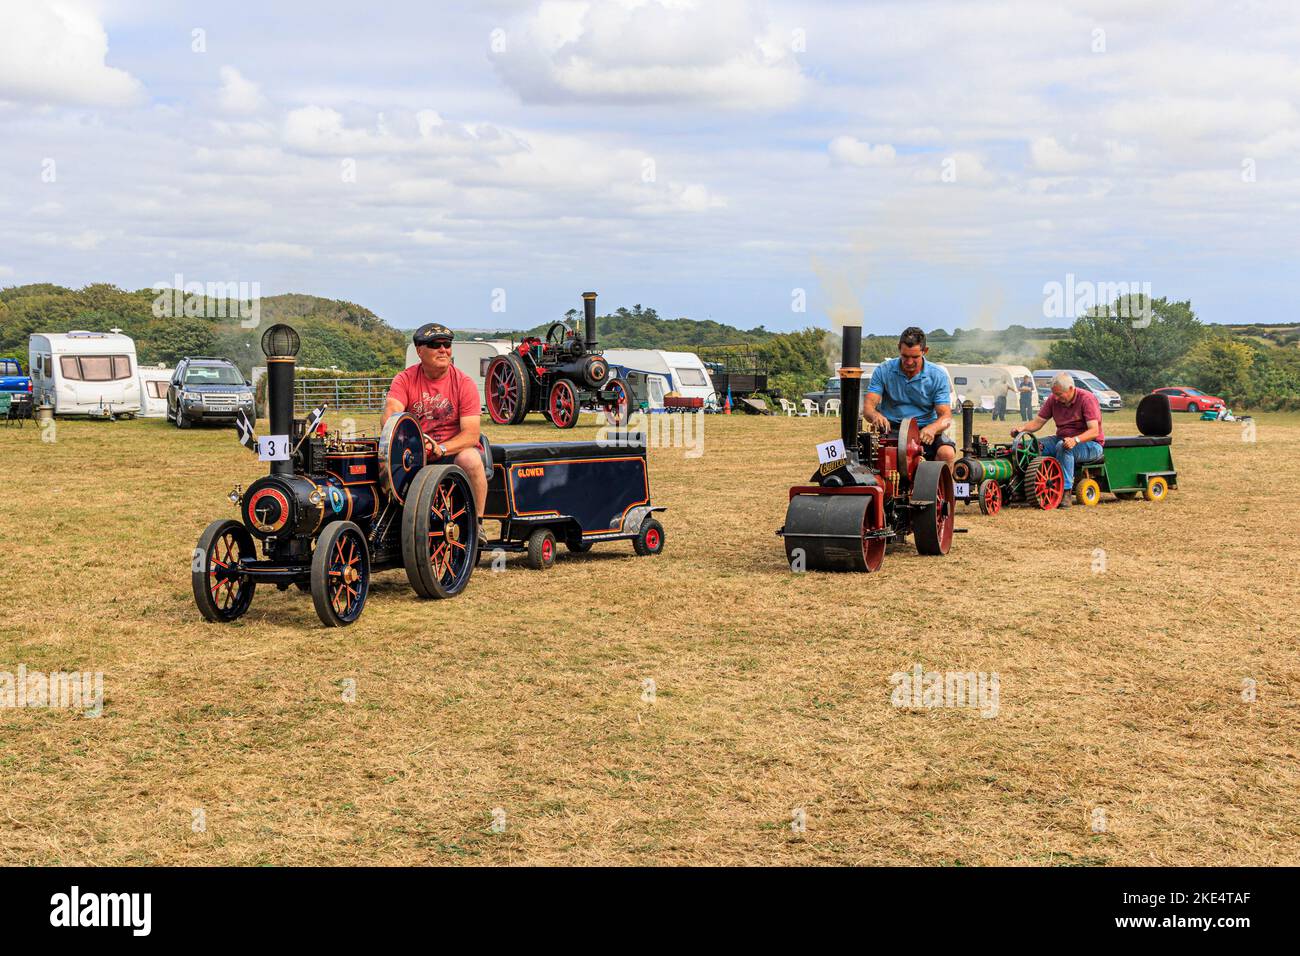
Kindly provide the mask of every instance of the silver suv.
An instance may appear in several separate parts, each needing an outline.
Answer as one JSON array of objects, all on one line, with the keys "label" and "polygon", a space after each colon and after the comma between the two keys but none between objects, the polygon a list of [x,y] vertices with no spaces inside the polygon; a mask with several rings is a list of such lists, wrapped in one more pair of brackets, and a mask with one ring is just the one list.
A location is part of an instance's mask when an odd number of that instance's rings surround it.
[{"label": "silver suv", "polygon": [[167,390],[167,418],[183,429],[199,422],[210,421],[233,423],[239,411],[243,410],[250,420],[256,419],[254,395],[251,384],[233,364],[225,359],[202,357],[185,357],[178,364]]}]

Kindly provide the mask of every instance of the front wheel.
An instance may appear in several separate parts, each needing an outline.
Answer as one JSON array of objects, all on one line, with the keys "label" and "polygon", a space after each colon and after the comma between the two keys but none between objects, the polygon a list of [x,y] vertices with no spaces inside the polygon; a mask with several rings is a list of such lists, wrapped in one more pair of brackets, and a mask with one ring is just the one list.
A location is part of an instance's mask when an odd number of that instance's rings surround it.
[{"label": "front wheel", "polygon": [[1002,497],[1001,488],[997,481],[991,479],[987,479],[979,485],[979,504],[982,515],[995,515],[1002,509]]},{"label": "front wheel", "polygon": [[196,604],[204,619],[225,624],[241,617],[251,605],[256,584],[240,570],[241,559],[256,559],[255,545],[250,534],[240,522],[225,519],[212,522],[202,534],[195,549],[192,567],[192,586]]},{"label": "front wheel", "polygon": [[532,532],[527,541],[527,563],[529,567],[538,570],[548,569],[554,565],[556,550],[556,537],[549,529],[540,528]]},{"label": "front wheel", "polygon": [[1074,490],[1076,499],[1080,504],[1090,507],[1097,506],[1101,498],[1101,490],[1098,481],[1092,478],[1085,478],[1077,484]]},{"label": "front wheel", "polygon": [[328,627],[346,626],[356,621],[362,612],[367,597],[370,574],[369,555],[366,540],[359,527],[352,521],[330,523],[318,539],[312,559],[311,576],[311,591],[314,605],[320,619]]},{"label": "front wheel", "polygon": [[1163,477],[1156,476],[1149,479],[1143,494],[1144,498],[1148,501],[1153,502],[1158,502],[1163,501],[1168,492],[1168,481]]},{"label": "front wheel", "polygon": [[568,379],[557,379],[552,386],[547,402],[547,408],[550,419],[557,428],[568,429],[576,425],[578,417],[578,393],[576,387]]},{"label": "front wheel", "polygon": [[1197,403],[1193,402],[1188,404],[1187,409],[1188,412],[1193,414],[1198,413],[1200,409]]},{"label": "front wheel", "polygon": [[402,545],[403,563],[411,586],[421,598],[448,598],[457,596],[468,584],[476,562],[480,543],[471,487],[464,471],[456,465],[438,465],[421,468],[412,484],[403,510],[402,525]]},{"label": "front wheel", "polygon": [[658,554],[664,549],[664,535],[663,528],[660,522],[652,517],[647,517],[643,523],[639,532],[633,540],[634,549],[637,555],[646,556]]}]

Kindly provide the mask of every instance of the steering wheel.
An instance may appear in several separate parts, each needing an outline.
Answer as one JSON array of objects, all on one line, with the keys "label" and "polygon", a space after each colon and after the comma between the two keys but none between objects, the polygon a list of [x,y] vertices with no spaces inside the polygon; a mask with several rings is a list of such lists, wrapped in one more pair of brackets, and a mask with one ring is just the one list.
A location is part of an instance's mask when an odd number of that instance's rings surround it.
[{"label": "steering wheel", "polygon": [[1024,470],[1032,460],[1040,455],[1040,443],[1034,434],[1026,432],[1021,432],[1012,440],[1011,449],[1013,461],[1018,469]]},{"label": "steering wheel", "polygon": [[547,344],[557,347],[561,346],[570,330],[566,323],[557,321],[552,323],[548,328],[545,337]]}]

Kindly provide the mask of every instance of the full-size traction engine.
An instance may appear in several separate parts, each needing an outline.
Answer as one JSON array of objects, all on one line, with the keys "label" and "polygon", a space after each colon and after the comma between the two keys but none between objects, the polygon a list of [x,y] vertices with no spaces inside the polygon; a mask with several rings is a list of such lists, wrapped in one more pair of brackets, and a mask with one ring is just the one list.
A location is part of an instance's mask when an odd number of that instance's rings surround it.
[{"label": "full-size traction engine", "polygon": [[573,428],[583,406],[597,405],[604,409],[609,423],[623,427],[628,423],[630,394],[626,383],[611,375],[609,366],[597,346],[596,333],[595,292],[585,292],[584,297],[584,336],[564,322],[553,322],[543,338],[528,336],[509,352],[492,359],[486,370],[484,390],[488,413],[495,424],[519,425],[530,411],[540,411],[559,429]]},{"label": "full-size traction engine", "polygon": [[889,542],[902,542],[910,532],[920,555],[944,555],[950,550],[953,532],[953,479],[948,463],[924,461],[919,427],[913,418],[902,420],[898,432],[885,435],[858,429],[861,400],[861,327],[844,327],[840,376],[842,393],[841,442],[844,450],[836,449],[811,477],[812,484],[792,487],[784,525],[776,534],[783,536],[787,558],[792,567],[809,570],[870,572],[879,569]]},{"label": "full-size traction engine", "polygon": [[[354,438],[326,432],[322,405],[307,419],[293,419],[294,358],[300,345],[297,333],[287,325],[274,325],[263,334],[262,347],[267,357],[269,421],[270,473],[228,495],[240,512],[240,520],[217,519],[204,530],[192,557],[192,587],[198,610],[210,621],[231,622],[249,610],[257,583],[310,591],[317,614],[326,626],[344,626],[356,620],[364,608],[372,573],[402,566],[413,589],[422,598],[453,598],[467,586],[477,558],[478,528],[468,476],[455,465],[426,465],[424,442],[418,422],[406,413],[390,416],[378,438]],[[252,449],[259,445],[246,418],[238,423],[242,442]]]},{"label": "full-size traction engine", "polygon": [[1008,503],[1032,505],[1043,510],[1054,510],[1060,503],[1064,494],[1064,474],[1055,458],[1042,455],[1039,440],[1031,433],[1022,433],[1009,443],[993,444],[973,432],[973,404],[967,400],[962,407],[962,457],[955,462],[953,470],[955,498],[968,504],[977,500],[982,514],[995,515]]}]

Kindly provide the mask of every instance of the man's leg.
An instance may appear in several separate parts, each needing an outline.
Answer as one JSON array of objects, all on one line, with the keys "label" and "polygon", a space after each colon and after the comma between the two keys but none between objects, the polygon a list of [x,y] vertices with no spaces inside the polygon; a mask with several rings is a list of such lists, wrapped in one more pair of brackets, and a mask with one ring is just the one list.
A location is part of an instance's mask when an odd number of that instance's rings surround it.
[{"label": "man's leg", "polygon": [[1073,452],[1065,447],[1063,440],[1056,436],[1052,436],[1042,439],[1041,446],[1043,455],[1055,458],[1062,469],[1064,480],[1064,489],[1067,494],[1071,491],[1073,485],[1075,458]]},{"label": "man's leg", "polygon": [[464,471],[469,479],[475,504],[476,516],[481,518],[484,509],[487,489],[487,480],[480,450],[476,447],[461,450],[455,457],[454,463]]}]

